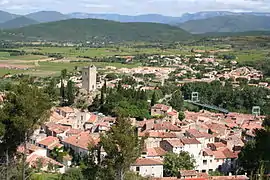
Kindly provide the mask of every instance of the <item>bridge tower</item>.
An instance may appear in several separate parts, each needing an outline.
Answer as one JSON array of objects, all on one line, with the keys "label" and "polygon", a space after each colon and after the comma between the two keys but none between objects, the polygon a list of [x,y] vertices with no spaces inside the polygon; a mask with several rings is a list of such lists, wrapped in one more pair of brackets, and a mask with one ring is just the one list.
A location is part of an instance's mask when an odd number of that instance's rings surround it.
[{"label": "bridge tower", "polygon": [[252,114],[256,116],[260,116],[260,106],[253,106],[252,109]]},{"label": "bridge tower", "polygon": [[199,93],[197,92],[192,92],[191,97],[191,101],[194,102],[199,102]]}]

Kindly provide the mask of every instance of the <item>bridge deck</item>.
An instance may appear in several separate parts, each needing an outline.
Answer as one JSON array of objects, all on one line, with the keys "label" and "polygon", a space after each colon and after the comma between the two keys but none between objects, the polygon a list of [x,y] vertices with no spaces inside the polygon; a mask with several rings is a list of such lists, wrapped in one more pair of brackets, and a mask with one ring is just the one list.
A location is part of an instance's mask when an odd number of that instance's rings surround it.
[{"label": "bridge deck", "polygon": [[228,114],[229,112],[227,109],[221,108],[213,105],[205,104],[197,102],[196,102],[189,100],[185,100],[185,101],[193,104],[199,106],[210,109],[218,111],[223,113]]}]

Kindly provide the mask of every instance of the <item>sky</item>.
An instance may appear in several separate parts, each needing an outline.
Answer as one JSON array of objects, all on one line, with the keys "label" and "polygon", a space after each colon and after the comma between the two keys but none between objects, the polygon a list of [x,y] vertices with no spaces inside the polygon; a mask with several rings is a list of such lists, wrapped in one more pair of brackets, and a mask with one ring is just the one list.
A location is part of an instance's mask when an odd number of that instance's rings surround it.
[{"label": "sky", "polygon": [[172,16],[180,16],[184,13],[192,13],[202,11],[226,11],[241,12],[245,11],[264,12],[270,12],[270,0],[0,0],[0,10],[7,11],[12,13],[21,14],[25,14],[42,10],[57,11],[64,13],[80,12],[93,13],[114,13],[130,15],[147,14],[160,14]]}]

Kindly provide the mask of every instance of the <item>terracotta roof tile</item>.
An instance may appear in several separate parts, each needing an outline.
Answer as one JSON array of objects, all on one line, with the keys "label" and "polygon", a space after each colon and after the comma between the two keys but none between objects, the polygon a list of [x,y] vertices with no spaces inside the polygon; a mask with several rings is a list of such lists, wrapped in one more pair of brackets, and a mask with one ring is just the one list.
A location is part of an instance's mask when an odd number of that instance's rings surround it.
[{"label": "terracotta roof tile", "polygon": [[170,139],[172,140],[168,139],[170,140],[164,140],[166,141],[171,145],[174,147],[183,147],[184,145],[181,141],[180,139]]},{"label": "terracotta roof tile", "polygon": [[148,157],[149,156],[164,156],[167,152],[163,149],[160,147],[155,147],[153,148],[148,148],[146,149]]},{"label": "terracotta roof tile", "polygon": [[187,144],[202,144],[195,138],[183,138],[179,140],[181,140],[181,141],[184,145]]},{"label": "terracotta roof tile", "polygon": [[74,113],[74,109],[70,107],[58,107],[56,108],[66,113]]},{"label": "terracotta roof tile", "polygon": [[37,143],[41,145],[45,146],[49,149],[53,149],[55,147],[60,147],[63,145],[59,144],[59,139],[57,137],[49,136],[44,139],[38,142]]},{"label": "terracotta roof tile", "polygon": [[138,158],[134,164],[133,165],[137,166],[141,166],[156,165],[162,165],[163,163],[161,160],[157,159],[143,158]]},{"label": "terracotta roof tile", "polygon": [[74,146],[79,147],[83,149],[88,150],[89,143],[90,144],[95,145],[99,142],[99,139],[97,138],[92,137],[90,133],[89,135],[89,132],[83,132],[79,134],[74,136],[71,136],[63,140],[64,143],[70,144]]}]

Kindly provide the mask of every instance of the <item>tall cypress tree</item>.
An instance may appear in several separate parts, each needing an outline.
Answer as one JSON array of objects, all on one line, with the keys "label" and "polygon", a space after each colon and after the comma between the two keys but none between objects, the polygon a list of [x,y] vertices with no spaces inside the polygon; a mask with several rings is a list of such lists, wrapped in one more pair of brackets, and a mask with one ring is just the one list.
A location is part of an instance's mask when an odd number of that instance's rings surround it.
[{"label": "tall cypress tree", "polygon": [[60,84],[61,82],[60,90],[61,102],[63,106],[65,103],[66,98],[65,89],[64,83],[62,77],[60,81],[61,81]]},{"label": "tall cypress tree", "polygon": [[152,95],[151,102],[151,106],[154,106],[157,102],[157,96],[155,90]]},{"label": "tall cypress tree", "polygon": [[75,97],[75,90],[73,82],[70,80],[69,80],[67,84],[67,101],[68,105],[72,105],[74,103]]}]

